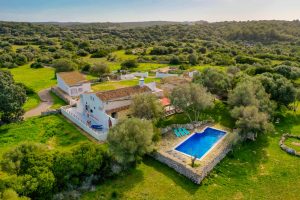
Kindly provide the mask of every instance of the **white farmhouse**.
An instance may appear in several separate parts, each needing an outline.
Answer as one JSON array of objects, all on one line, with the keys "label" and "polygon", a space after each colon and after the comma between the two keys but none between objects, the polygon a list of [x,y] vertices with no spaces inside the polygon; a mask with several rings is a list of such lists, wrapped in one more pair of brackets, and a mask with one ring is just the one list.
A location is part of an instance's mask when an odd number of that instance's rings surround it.
[{"label": "white farmhouse", "polygon": [[123,111],[128,110],[132,102],[132,96],[137,94],[146,93],[154,93],[159,95],[160,90],[153,85],[156,85],[152,83],[150,84],[144,84],[143,79],[141,79],[140,84],[135,86],[122,88],[114,90],[98,92],[96,93],[87,93],[80,95],[80,100],[77,106],[77,112],[81,114],[86,121],[87,125],[91,126],[102,126],[103,129],[108,129],[117,123],[118,115]]},{"label": "white farmhouse", "polygon": [[90,92],[91,90],[91,85],[89,81],[87,81],[85,77],[81,73],[77,71],[72,71],[74,72],[65,72],[57,73],[57,81],[58,87],[70,96],[72,97],[76,97],[86,92]]}]

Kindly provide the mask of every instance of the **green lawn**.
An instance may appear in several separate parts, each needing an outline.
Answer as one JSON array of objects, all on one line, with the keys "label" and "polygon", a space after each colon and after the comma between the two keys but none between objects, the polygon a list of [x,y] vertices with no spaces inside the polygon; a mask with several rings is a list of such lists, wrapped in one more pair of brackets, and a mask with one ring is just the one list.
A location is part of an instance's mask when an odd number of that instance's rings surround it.
[{"label": "green lawn", "polygon": [[40,104],[40,99],[37,93],[33,93],[35,94],[31,94],[27,95],[27,100],[23,107],[25,111],[25,112],[37,106],[38,106],[39,102]]},{"label": "green lawn", "polygon": [[6,125],[0,126],[0,158],[3,153],[17,145],[23,142],[29,141],[43,143],[48,144],[49,148],[66,149],[73,147],[77,145],[82,141],[87,141],[88,139],[70,123],[64,119],[63,115],[49,115],[51,116],[39,117],[31,118],[23,122],[10,124]]},{"label": "green lawn", "polygon": [[[46,68],[34,69],[30,68],[30,64],[26,64],[26,65],[15,68],[9,70],[13,75],[14,78],[16,82],[19,82],[24,84],[28,87],[32,89],[37,93],[42,90],[50,87],[55,85],[56,84],[56,80],[54,77],[54,69],[50,68]],[[38,98],[37,94],[33,95],[29,95],[27,101],[24,106],[25,111],[29,110],[37,106],[40,102],[39,98]]]},{"label": "green lawn", "polygon": [[[124,87],[135,86],[133,85],[138,85],[139,81],[139,79],[133,79],[135,80],[131,80],[113,81],[105,82],[93,85],[92,88],[95,91],[99,91],[112,90]],[[145,78],[145,83],[155,82],[159,82],[160,80],[161,79],[153,78]]]},{"label": "green lawn", "polygon": [[254,142],[246,142],[235,147],[233,152],[228,155],[212,172],[202,183],[200,186],[196,185],[170,168],[150,158],[146,158],[138,167],[122,177],[112,179],[98,186],[95,192],[89,192],[83,195],[83,200],[92,199],[111,199],[112,193],[121,199],[138,199],[161,200],[168,199],[172,200],[179,199],[222,199],[226,200],[231,199],[279,199],[290,200],[299,199],[300,182],[299,158],[288,154],[280,149],[278,143],[282,133],[287,133],[300,134],[300,114],[287,113],[281,121],[276,127],[276,133],[269,135],[262,135]]},{"label": "green lawn", "polygon": [[66,105],[66,102],[64,101],[55,94],[52,92],[50,92],[50,94],[53,100],[53,106],[52,104],[51,109],[57,109],[61,107]]}]

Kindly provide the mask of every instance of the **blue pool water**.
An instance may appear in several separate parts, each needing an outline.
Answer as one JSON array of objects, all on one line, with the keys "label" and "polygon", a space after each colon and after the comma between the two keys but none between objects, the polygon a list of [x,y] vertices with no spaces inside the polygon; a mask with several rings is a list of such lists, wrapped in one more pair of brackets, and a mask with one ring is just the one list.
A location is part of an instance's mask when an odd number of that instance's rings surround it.
[{"label": "blue pool water", "polygon": [[195,156],[198,158],[200,158],[213,147],[213,145],[219,141],[226,133],[226,132],[211,128],[207,127],[203,132],[204,133],[196,133],[189,138],[181,144],[174,149],[181,152],[191,156]]}]

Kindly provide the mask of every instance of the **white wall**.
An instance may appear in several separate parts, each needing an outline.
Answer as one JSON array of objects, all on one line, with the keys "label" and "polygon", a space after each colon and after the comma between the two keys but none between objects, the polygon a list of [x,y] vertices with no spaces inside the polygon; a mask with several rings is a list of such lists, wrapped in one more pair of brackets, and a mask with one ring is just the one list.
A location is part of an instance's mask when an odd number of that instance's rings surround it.
[{"label": "white wall", "polygon": [[96,139],[100,141],[105,141],[107,139],[108,131],[104,132],[97,132],[87,126],[86,125],[80,118],[81,117],[77,116],[73,113],[62,107],[61,109],[61,113],[70,120],[86,132]]},{"label": "white wall", "polygon": [[69,94],[69,86],[66,84],[65,83],[57,73],[57,86],[62,90],[68,94]]},{"label": "white wall", "polygon": [[148,77],[148,72],[136,72],[131,74],[135,75],[133,76],[146,78]]},{"label": "white wall", "polygon": [[[70,96],[75,97],[86,92],[90,92],[91,90],[91,84],[90,82],[70,87],[63,81],[59,75],[57,75],[57,84],[59,88],[65,92]],[[73,93],[71,92],[72,90],[73,92]]]},{"label": "white wall", "polygon": [[179,76],[177,74],[173,74],[165,73],[156,72],[156,78],[162,78],[174,76]]},{"label": "white wall", "polygon": [[[89,113],[90,117],[91,122],[92,120],[93,125],[102,125],[104,129],[109,129],[109,117],[113,125],[117,124],[117,120],[108,115],[107,114],[105,111],[105,103],[104,103],[94,94],[81,94],[80,96],[80,100],[77,106],[78,112],[85,114]],[[88,105],[89,110],[87,112],[85,105]],[[92,110],[93,112],[90,111]]]}]

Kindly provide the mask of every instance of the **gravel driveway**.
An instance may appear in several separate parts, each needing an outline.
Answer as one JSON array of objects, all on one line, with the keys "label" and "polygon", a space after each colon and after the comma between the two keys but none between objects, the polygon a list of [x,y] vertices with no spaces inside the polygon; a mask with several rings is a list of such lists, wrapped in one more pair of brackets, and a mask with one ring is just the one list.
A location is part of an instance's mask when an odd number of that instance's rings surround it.
[{"label": "gravel driveway", "polygon": [[53,104],[53,100],[50,94],[50,92],[51,88],[46,88],[48,89],[43,90],[38,93],[39,98],[40,96],[41,102],[37,107],[36,107],[28,111],[24,114],[24,119],[26,119],[32,117],[41,115],[41,113],[48,110]]}]

